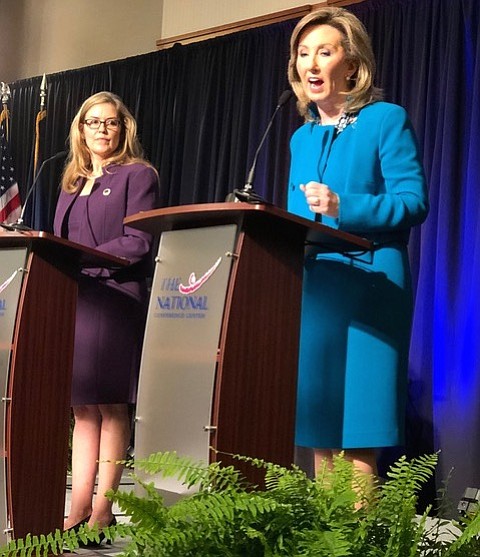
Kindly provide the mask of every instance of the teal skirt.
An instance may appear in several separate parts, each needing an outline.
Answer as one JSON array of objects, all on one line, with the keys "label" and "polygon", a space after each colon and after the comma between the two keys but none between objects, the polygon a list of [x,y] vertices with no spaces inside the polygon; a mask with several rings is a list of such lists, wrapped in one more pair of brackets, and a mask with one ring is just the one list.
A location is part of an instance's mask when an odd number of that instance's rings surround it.
[{"label": "teal skirt", "polygon": [[305,264],[302,309],[296,427],[296,444],[305,447],[338,449],[383,447],[403,444],[407,388],[408,358],[412,313],[411,280],[406,246],[395,244],[361,256],[325,255],[308,257]]}]

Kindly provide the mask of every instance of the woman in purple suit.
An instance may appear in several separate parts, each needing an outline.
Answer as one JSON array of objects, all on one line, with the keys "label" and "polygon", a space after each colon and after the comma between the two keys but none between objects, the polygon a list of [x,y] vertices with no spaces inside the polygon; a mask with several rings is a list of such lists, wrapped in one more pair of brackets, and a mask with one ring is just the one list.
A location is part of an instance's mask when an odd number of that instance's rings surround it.
[{"label": "woman in purple suit", "polygon": [[[104,526],[115,523],[111,503],[105,496],[106,490],[118,488],[123,469],[114,462],[125,458],[130,438],[130,420],[129,405],[135,402],[137,381],[147,299],[146,277],[148,273],[152,238],[147,234],[124,225],[123,220],[126,216],[154,208],[157,202],[158,178],[156,171],[144,158],[136,133],[136,122],[121,100],[111,92],[99,92],[85,101],[72,122],[70,133],[70,153],[62,180],[62,189],[56,209],[54,228],[56,234],[103,252],[128,259],[131,265],[121,270],[101,268],[83,270],[79,284],[76,323],[73,373],[72,402],[75,421],[72,454],[72,496],[70,512],[64,523],[64,529],[78,528],[81,524]],[[93,495],[97,472],[98,476],[97,496]]]}]

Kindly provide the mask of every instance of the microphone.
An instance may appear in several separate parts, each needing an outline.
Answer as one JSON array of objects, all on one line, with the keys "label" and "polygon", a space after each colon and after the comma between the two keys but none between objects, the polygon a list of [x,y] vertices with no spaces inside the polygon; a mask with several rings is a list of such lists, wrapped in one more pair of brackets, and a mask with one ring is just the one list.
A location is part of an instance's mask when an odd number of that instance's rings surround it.
[{"label": "microphone", "polygon": [[0,225],[4,228],[11,231],[16,230],[27,231],[32,229],[23,223],[24,219],[24,214],[29,200],[35,189],[38,182],[40,176],[46,164],[53,161],[68,155],[68,151],[61,151],[48,158],[43,161],[38,171],[35,176],[32,184],[28,191],[24,201],[20,216],[15,223],[8,224],[6,223],[1,223]]},{"label": "microphone", "polygon": [[293,95],[293,93],[290,89],[286,89],[280,96],[276,107],[270,119],[256,151],[254,155],[253,161],[244,186],[242,189],[236,189],[226,197],[226,201],[244,201],[250,203],[265,203],[265,200],[253,190],[253,183],[255,175],[256,165],[259,154],[278,112],[290,99]]}]

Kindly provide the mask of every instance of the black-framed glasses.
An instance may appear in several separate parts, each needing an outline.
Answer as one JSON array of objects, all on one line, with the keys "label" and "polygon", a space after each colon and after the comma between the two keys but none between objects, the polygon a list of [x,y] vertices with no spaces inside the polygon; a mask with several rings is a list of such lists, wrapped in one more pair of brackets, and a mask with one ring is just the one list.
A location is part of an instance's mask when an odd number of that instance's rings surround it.
[{"label": "black-framed glasses", "polygon": [[89,128],[93,130],[96,130],[100,128],[102,124],[108,129],[112,130],[116,130],[120,128],[121,124],[121,120],[117,118],[108,118],[103,120],[96,118],[90,118],[84,120],[84,124]]}]

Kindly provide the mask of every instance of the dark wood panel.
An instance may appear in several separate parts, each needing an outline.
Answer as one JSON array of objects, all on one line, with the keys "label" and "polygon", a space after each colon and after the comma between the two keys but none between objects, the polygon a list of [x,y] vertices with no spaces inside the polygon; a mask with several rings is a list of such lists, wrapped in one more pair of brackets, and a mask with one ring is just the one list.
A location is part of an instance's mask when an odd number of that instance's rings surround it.
[{"label": "dark wood panel", "polygon": [[[238,241],[237,259],[233,270],[225,312],[215,390],[213,422],[217,429],[212,436],[212,446],[218,451],[262,458],[286,466],[293,464],[295,407],[303,259],[304,232],[283,222],[272,227],[268,220],[246,222]],[[241,464],[221,454],[212,453],[212,458],[239,467],[252,483],[262,484],[263,474],[250,466]]]},{"label": "dark wood panel", "polygon": [[30,252],[28,267],[18,310],[11,368],[7,390],[10,401],[7,407],[6,446],[8,507],[15,537],[23,537],[28,533],[47,533],[63,526],[70,410],[71,366],[73,355],[74,316],[77,290],[74,279],[67,277],[60,270],[37,254]]}]

